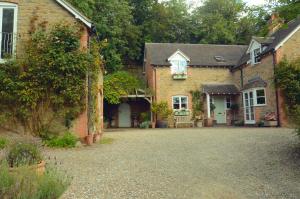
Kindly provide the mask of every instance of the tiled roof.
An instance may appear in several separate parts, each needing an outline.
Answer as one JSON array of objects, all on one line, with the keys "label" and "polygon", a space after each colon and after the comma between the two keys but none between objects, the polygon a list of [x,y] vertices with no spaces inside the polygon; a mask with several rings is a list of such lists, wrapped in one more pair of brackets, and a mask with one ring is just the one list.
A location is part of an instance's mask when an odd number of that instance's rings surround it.
[{"label": "tiled roof", "polygon": [[238,89],[235,85],[231,84],[206,84],[202,86],[203,93],[214,94],[233,94],[231,95],[239,94],[239,90]]},{"label": "tiled roof", "polygon": [[[221,45],[199,44],[179,44],[173,43],[175,44],[167,43],[146,43],[145,49],[147,54],[146,61],[149,60],[151,65],[162,66],[168,66],[171,64],[166,60],[179,49],[183,53],[190,58],[189,66],[235,66],[238,62],[246,50],[248,46],[240,45]],[[220,61],[215,57],[218,56],[224,58],[224,61]]]},{"label": "tiled roof", "polygon": [[249,82],[243,86],[242,90],[247,90],[253,88],[265,87],[267,86],[267,82],[266,82],[259,77],[255,78],[251,80],[247,81]]}]

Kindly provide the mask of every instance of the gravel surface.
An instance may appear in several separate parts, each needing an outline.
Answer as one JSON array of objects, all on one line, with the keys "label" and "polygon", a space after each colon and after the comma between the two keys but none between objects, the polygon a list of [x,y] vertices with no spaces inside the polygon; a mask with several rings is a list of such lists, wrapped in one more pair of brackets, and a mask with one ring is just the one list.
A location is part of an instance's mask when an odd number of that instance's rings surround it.
[{"label": "gravel surface", "polygon": [[47,152],[47,156],[56,157],[57,161],[62,163],[61,168],[67,171],[73,178],[72,184],[62,198],[87,199],[125,199],[129,198],[146,199],[194,199],[238,199],[249,198],[258,199],[270,198],[279,199],[289,198],[296,199],[300,198],[300,147],[299,142],[291,130],[286,129],[250,128],[202,128],[203,129],[129,130],[122,130],[106,133],[105,136],[116,140],[112,144],[102,145],[98,144],[91,147],[86,147],[69,150],[52,150]]}]

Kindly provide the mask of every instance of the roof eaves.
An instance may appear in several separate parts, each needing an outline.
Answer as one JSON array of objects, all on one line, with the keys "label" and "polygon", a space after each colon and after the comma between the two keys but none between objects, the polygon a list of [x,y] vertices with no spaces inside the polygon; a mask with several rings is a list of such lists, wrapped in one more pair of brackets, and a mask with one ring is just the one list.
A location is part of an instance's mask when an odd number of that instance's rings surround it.
[{"label": "roof eaves", "polygon": [[81,13],[76,9],[69,3],[64,0],[57,0],[55,1],[59,4],[72,14],[73,14],[75,18],[80,20],[83,23],[89,28],[92,28],[92,23],[90,19],[89,19]]}]

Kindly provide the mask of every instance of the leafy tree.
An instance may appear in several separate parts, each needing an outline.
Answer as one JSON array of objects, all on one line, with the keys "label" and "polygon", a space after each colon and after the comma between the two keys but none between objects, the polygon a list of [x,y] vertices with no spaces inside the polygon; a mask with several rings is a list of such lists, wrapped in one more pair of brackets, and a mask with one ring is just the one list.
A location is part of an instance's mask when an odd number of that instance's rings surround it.
[{"label": "leafy tree", "polygon": [[269,0],[269,6],[279,13],[279,16],[285,20],[287,22],[288,22],[298,17],[300,13],[300,1],[298,0]]},{"label": "leafy tree", "polygon": [[140,84],[139,80],[134,76],[124,71],[119,71],[105,76],[104,81],[104,98],[108,103],[113,104],[118,104],[121,102],[120,99],[123,95],[124,96],[128,95],[132,93],[137,89],[139,88]]}]

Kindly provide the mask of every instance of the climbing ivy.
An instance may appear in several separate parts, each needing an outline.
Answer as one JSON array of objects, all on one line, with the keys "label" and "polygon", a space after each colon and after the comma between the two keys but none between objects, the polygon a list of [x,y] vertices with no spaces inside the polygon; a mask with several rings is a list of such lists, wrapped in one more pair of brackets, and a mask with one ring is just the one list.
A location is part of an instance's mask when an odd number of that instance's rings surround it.
[{"label": "climbing ivy", "polygon": [[276,68],[275,73],[277,84],[283,91],[287,105],[287,109],[290,116],[290,119],[296,124],[297,128],[297,132],[300,137],[300,59],[297,59],[293,61],[289,61],[285,58],[284,60],[280,62]]},{"label": "climbing ivy", "polygon": [[22,57],[18,59],[1,64],[0,69],[0,112],[6,116],[7,120],[13,121],[24,126],[25,132],[29,132],[35,135],[39,135],[43,132],[49,130],[54,120],[65,117],[67,114],[69,118],[74,118],[81,113],[85,107],[86,75],[89,68],[98,67],[99,62],[93,59],[93,55],[88,53],[87,49],[82,49],[80,45],[81,29],[65,24],[61,24],[48,28],[48,32],[43,28],[36,28],[25,45],[25,49]]}]

